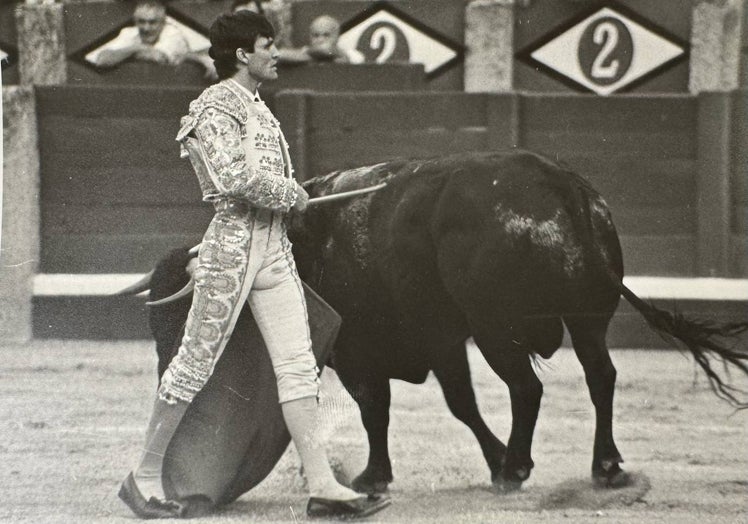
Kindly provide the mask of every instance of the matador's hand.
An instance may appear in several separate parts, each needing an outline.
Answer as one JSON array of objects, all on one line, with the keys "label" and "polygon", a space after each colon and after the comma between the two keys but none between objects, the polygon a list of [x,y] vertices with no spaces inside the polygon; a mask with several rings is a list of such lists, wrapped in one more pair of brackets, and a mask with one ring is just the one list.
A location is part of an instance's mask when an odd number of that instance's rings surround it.
[{"label": "matador's hand", "polygon": [[305,211],[308,205],[309,195],[301,185],[297,184],[296,187],[296,200],[292,208],[295,212],[301,212]]}]

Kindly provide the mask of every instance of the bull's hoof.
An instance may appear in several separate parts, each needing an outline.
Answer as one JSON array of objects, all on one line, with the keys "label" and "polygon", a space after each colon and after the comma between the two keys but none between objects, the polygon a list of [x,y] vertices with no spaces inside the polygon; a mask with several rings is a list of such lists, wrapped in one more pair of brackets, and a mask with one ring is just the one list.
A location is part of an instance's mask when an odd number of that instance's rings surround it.
[{"label": "bull's hoof", "polygon": [[614,489],[629,486],[633,483],[632,476],[621,468],[619,464],[615,463],[609,466],[607,470],[601,469],[593,471],[592,478],[594,484],[596,488],[601,488]]},{"label": "bull's hoof", "polygon": [[524,481],[528,479],[531,472],[531,468],[525,467],[521,467],[512,472],[504,471],[504,473],[493,480],[493,484],[500,493],[509,493],[519,491]]},{"label": "bull's hoof", "polygon": [[519,491],[523,483],[523,481],[504,479],[503,477],[499,477],[499,478],[493,481],[493,485],[496,491],[501,494],[506,494]]},{"label": "bull's hoof", "polygon": [[382,494],[388,492],[388,486],[392,479],[375,479],[369,476],[364,472],[353,480],[351,484],[352,489],[360,493],[373,494]]}]

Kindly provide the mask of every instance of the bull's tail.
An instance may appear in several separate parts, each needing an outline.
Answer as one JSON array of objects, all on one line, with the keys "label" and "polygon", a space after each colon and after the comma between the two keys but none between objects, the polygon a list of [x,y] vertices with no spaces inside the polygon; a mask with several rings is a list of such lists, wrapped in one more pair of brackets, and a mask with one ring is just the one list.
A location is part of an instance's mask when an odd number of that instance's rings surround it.
[{"label": "bull's tail", "polygon": [[[708,377],[710,385],[715,394],[738,409],[748,409],[748,392],[727,382],[715,368],[718,363],[729,377],[730,369],[737,369],[748,377],[748,352],[735,348],[736,343],[730,344],[731,341],[735,342],[737,337],[748,330],[748,322],[738,322],[722,323],[706,320],[689,318],[681,314],[662,310],[644,301],[624,285],[620,283],[622,296],[641,313],[651,328],[678,348],[685,346]],[[677,339],[683,344],[675,344],[673,339]]]}]

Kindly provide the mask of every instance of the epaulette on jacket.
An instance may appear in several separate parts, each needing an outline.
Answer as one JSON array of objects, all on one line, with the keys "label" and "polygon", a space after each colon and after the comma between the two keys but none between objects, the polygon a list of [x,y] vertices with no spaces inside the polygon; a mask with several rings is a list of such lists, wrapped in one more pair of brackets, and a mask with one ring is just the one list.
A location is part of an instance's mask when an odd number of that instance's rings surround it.
[{"label": "epaulette on jacket", "polygon": [[238,96],[222,83],[217,83],[205,89],[198,98],[189,103],[189,114],[182,118],[180,124],[180,130],[176,138],[176,140],[181,142],[194,128],[200,115],[206,110],[210,108],[214,108],[231,116],[239,122],[242,130],[242,136],[245,132],[245,124],[248,117],[246,108]]},{"label": "epaulette on jacket", "polygon": [[242,123],[246,122],[248,116],[244,105],[237,95],[230,89],[222,83],[218,83],[211,86],[203,91],[199,97],[190,103],[189,109],[189,113],[196,118],[204,111],[208,108],[212,107],[224,112],[232,116]]}]

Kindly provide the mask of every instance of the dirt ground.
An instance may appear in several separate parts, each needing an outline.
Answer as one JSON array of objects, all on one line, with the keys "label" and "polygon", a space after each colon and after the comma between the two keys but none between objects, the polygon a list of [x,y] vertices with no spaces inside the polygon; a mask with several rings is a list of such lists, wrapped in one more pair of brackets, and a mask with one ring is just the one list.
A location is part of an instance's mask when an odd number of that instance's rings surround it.
[{"label": "dirt ground", "polygon": [[[538,370],[545,389],[533,450],[536,470],[520,492],[504,495],[492,491],[487,467],[472,434],[449,413],[434,377],[419,386],[393,381],[390,439],[395,481],[391,486],[392,507],[368,521],[395,522],[523,523],[527,522],[748,523],[748,411],[736,412],[712,394],[703,376],[695,377],[692,361],[675,351],[618,350],[612,353],[618,372],[615,423],[616,441],[636,482],[631,487],[616,491],[592,489],[588,474],[591,459],[594,418],[580,366],[570,350],[562,350]],[[27,346],[0,347],[0,522],[124,523],[137,521],[116,496],[118,485],[137,460],[156,379],[154,346],[148,342],[37,341]],[[304,520],[305,493],[295,452],[290,450],[263,483],[211,517],[192,521],[218,524]],[[325,372],[322,402],[330,437],[328,449],[342,476],[354,476],[363,466],[367,453],[365,434],[352,401],[338,389],[337,376]],[[474,349],[469,352],[481,411],[500,439],[508,437],[510,416],[507,390]]]}]

